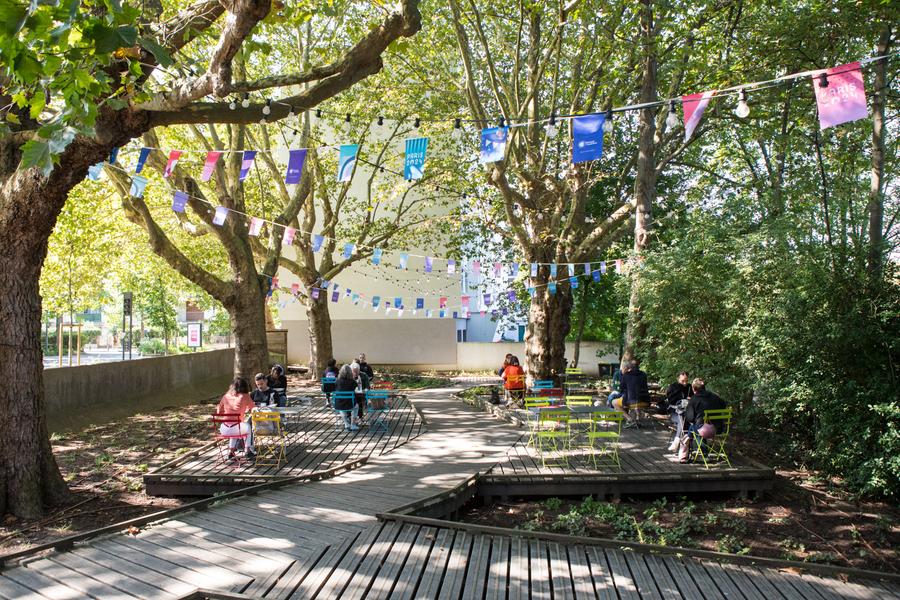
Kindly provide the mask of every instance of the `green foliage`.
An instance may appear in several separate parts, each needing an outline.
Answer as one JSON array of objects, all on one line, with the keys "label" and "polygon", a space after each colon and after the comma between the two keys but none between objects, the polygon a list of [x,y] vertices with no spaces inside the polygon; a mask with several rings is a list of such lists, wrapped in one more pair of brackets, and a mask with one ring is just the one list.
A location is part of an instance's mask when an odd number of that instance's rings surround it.
[{"label": "green foliage", "polygon": [[147,339],[140,342],[139,349],[142,355],[158,355],[165,354],[166,350],[166,346],[164,341],[160,339]]}]

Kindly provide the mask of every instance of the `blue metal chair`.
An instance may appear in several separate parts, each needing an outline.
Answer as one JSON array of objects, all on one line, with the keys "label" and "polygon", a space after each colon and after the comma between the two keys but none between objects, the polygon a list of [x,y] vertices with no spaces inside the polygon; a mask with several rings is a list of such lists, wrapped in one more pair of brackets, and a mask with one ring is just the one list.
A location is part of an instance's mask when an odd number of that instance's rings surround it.
[{"label": "blue metal chair", "polygon": [[[331,407],[342,419],[342,421],[338,422],[338,428],[343,427],[345,422],[344,418],[345,414],[348,419],[352,421],[352,416],[355,409],[355,391],[335,391],[331,393]],[[352,404],[350,409],[337,409],[336,404],[338,400],[350,400]]]},{"label": "blue metal chair", "polygon": [[321,378],[321,390],[324,394],[326,399],[326,405],[331,407],[331,394],[335,391],[336,381],[336,377],[330,376],[325,377]]},{"label": "blue metal chair", "polygon": [[370,431],[374,431],[376,427],[386,432],[389,429],[388,424],[389,413],[391,409],[389,395],[389,390],[371,390],[366,390],[366,399],[368,406],[368,415]]},{"label": "blue metal chair", "polygon": [[554,383],[553,380],[535,380],[532,385],[532,390],[550,389],[554,387]]}]

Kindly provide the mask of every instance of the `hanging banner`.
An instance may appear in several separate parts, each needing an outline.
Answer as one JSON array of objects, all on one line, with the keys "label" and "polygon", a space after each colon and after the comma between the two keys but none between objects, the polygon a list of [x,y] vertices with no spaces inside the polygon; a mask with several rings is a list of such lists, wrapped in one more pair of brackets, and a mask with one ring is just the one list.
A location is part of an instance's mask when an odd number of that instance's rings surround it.
[{"label": "hanging banner", "polygon": [[291,294],[296,296],[299,292],[300,287],[299,283],[293,283],[291,287]]},{"label": "hanging banner", "polygon": [[584,263],[583,267],[584,269],[584,275],[589,275],[591,272],[591,264],[589,263]]},{"label": "hanging banner", "polygon": [[253,165],[257,151],[253,150],[245,150],[243,153],[241,167],[239,174],[239,181],[244,181]]},{"label": "hanging banner", "polygon": [[452,260],[448,260],[447,270],[447,274],[450,275],[450,274],[454,274],[456,270],[456,261],[451,259]]},{"label": "hanging banner", "polygon": [[148,182],[148,179],[138,175],[132,177],[130,189],[130,195],[136,198],[140,198],[143,196],[144,190]]},{"label": "hanging banner", "polygon": [[617,259],[615,262],[615,270],[617,274],[621,274],[622,273],[623,263],[621,259]]},{"label": "hanging banner", "polygon": [[221,157],[223,153],[218,151],[211,151],[207,153],[207,155],[201,175],[201,182],[208,182],[212,176],[219,158]]},{"label": "hanging banner", "polygon": [[345,290],[345,297],[350,297],[351,293],[351,289],[347,288]]},{"label": "hanging banner", "polygon": [[433,268],[433,261],[432,257],[425,257],[424,272],[427,273],[431,273]]},{"label": "hanging banner", "polygon": [[104,163],[101,162],[90,166],[88,169],[88,179],[95,181],[99,181],[102,171]]},{"label": "hanging banner", "polygon": [[600,273],[601,273],[605,275],[607,271],[607,266],[605,261],[602,261],[600,264]]},{"label": "hanging banner", "polygon": [[140,150],[135,170],[135,173],[138,174],[141,172],[152,149],[144,147],[140,149]]},{"label": "hanging banner", "polygon": [[[854,62],[814,73],[812,80],[817,103],[820,127],[822,130],[848,122],[866,118],[868,114],[864,84],[860,62]],[[828,84],[826,88],[821,86],[821,76],[824,72]]]},{"label": "hanging banner", "polygon": [[461,296],[461,306],[467,308],[469,307],[470,303],[470,297],[468,296]]},{"label": "hanging banner", "polygon": [[550,277],[554,279],[557,275],[557,265],[558,264],[554,263],[550,265]]},{"label": "hanging banner", "polygon": [[496,128],[486,128],[482,130],[481,137],[481,144],[479,160],[481,164],[496,162],[503,160],[508,137],[508,127],[498,127]]},{"label": "hanging banner", "polygon": [[340,145],[339,155],[338,172],[337,178],[338,182],[347,182],[351,180],[356,163],[356,159],[359,146],[358,144]]},{"label": "hanging banner", "polygon": [[296,150],[290,150],[287,167],[285,181],[286,184],[297,184],[300,182],[303,168],[307,154],[307,149],[300,149]]},{"label": "hanging banner", "polygon": [[381,262],[382,254],[383,252],[381,248],[375,248],[372,255],[371,260],[372,265],[379,265]]},{"label": "hanging banner", "polygon": [[572,149],[572,163],[575,164],[583,162],[597,160],[602,157],[603,127],[605,120],[605,113],[576,116],[572,121],[573,140]]},{"label": "hanging banner", "polygon": [[550,282],[548,285],[548,289],[550,293],[551,294],[555,295],[557,290],[557,286],[555,282]]},{"label": "hanging banner", "polygon": [[373,308],[377,309],[379,307],[381,298],[379,297],[381,296],[373,296],[372,300],[372,304]]},{"label": "hanging banner", "polygon": [[516,301],[516,292],[511,289],[507,291],[507,295],[508,301],[512,303]]},{"label": "hanging banner", "polygon": [[490,306],[492,302],[492,294],[490,293],[487,293],[483,294],[483,302],[485,306]]},{"label": "hanging banner", "polygon": [[432,318],[433,313],[431,309],[426,309],[426,318]]},{"label": "hanging banner", "polygon": [[318,300],[320,296],[320,289],[318,288],[313,288],[311,292],[311,296],[313,300]]},{"label": "hanging banner", "polygon": [[401,269],[405,270],[407,268],[408,260],[409,256],[408,253],[400,253],[399,258],[399,263],[398,268]]},{"label": "hanging banner", "polygon": [[513,262],[515,263],[512,263],[511,274],[514,278],[518,275],[520,267],[520,265],[518,262]]},{"label": "hanging banner", "polygon": [[354,304],[358,304],[360,299],[360,294],[356,293],[352,294],[351,300]]},{"label": "hanging banner", "polygon": [[317,234],[313,236],[312,245],[312,252],[317,253],[321,250],[324,240],[324,236]]},{"label": "hanging banner", "polygon": [[528,293],[531,298],[534,298],[536,294],[536,288],[534,287],[528,287],[527,290]]},{"label": "hanging banner", "polygon": [[119,151],[119,147],[113,147],[110,153],[110,156],[108,162],[111,164],[115,164],[118,156]]},{"label": "hanging banner", "polygon": [[339,300],[340,294],[338,290],[334,290],[331,296],[331,301],[336,304]]},{"label": "hanging banner", "polygon": [[424,307],[424,298],[417,298],[416,301],[416,309],[423,309]]},{"label": "hanging banner", "polygon": [[406,140],[406,150],[404,168],[404,178],[409,181],[413,180],[422,179],[424,172],[424,166],[428,140],[427,136],[420,138],[412,138]]},{"label": "hanging banner", "polygon": [[171,176],[178,161],[182,153],[181,151],[177,150],[171,150],[168,159],[163,175],[166,179]]},{"label": "hanging banner", "polygon": [[348,243],[344,245],[343,257],[345,260],[350,259],[354,252],[355,248],[355,244],[351,243]]},{"label": "hanging banner", "polygon": [[445,308],[448,298],[446,297],[440,297],[439,300],[439,308]]},{"label": "hanging banner", "polygon": [[282,241],[282,245],[287,246],[291,246],[296,233],[296,229],[290,227],[286,227],[283,236]]},{"label": "hanging banner", "polygon": [[579,282],[577,277],[573,276],[569,278],[570,286],[573,289],[577,289],[579,285]]},{"label": "hanging banner", "polygon": [[188,197],[187,193],[180,191],[175,191],[173,196],[172,209],[177,212],[184,213],[186,204]]},{"label": "hanging banner", "polygon": [[446,311],[444,310],[440,310],[439,313],[439,318],[445,318],[446,314]]},{"label": "hanging banner", "polygon": [[228,214],[229,210],[228,208],[219,205],[216,209],[214,217],[212,223],[218,226],[222,226],[224,223]]},{"label": "hanging banner", "polygon": [[251,217],[249,228],[249,235],[254,236],[258,236],[262,227],[264,220],[257,217]]},{"label": "hanging banner", "polygon": [[684,115],[685,141],[688,141],[702,118],[704,112],[715,93],[715,90],[705,92],[682,96],[682,106]]},{"label": "hanging banner", "polygon": [[596,283],[601,281],[601,274],[599,270],[595,270],[592,274],[593,279]]},{"label": "hanging banner", "polygon": [[494,268],[494,276],[499,278],[502,274],[502,263],[498,262],[495,262],[493,266]]},{"label": "hanging banner", "polygon": [[395,297],[394,302],[394,308],[398,309],[402,308],[403,304],[402,297]]},{"label": "hanging banner", "polygon": [[538,264],[536,263],[531,263],[530,270],[530,276],[531,278],[535,278],[537,277],[538,269]]}]

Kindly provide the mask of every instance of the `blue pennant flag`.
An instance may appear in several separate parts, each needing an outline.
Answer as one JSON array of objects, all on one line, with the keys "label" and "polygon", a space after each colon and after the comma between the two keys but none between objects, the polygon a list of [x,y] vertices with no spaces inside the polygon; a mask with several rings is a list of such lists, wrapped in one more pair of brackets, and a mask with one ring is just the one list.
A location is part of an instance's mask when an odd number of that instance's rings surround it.
[{"label": "blue pennant flag", "polygon": [[337,178],[338,182],[346,182],[351,181],[356,162],[359,145],[357,144],[340,145],[338,171]]},{"label": "blue pennant flag", "polygon": [[603,127],[605,117],[603,113],[574,117],[573,122],[573,133],[572,160],[573,164],[600,159],[602,155]]},{"label": "blue pennant flag", "polygon": [[416,309],[420,309],[424,308],[424,298],[417,298],[416,301]]},{"label": "blue pennant flag", "polygon": [[482,129],[479,162],[482,164],[501,161],[504,157],[509,131],[508,127],[497,127]]},{"label": "blue pennant flag", "polygon": [[315,254],[320,251],[322,247],[324,239],[324,236],[317,234],[313,236],[312,245],[312,250]]},{"label": "blue pennant flag", "polygon": [[355,248],[355,244],[351,243],[347,243],[344,247],[343,258],[346,259],[350,259],[354,252]]},{"label": "blue pennant flag", "polygon": [[138,174],[142,171],[151,151],[151,148],[142,147],[139,153],[138,159],[135,170],[135,173]]},{"label": "blue pennant flag", "polygon": [[601,278],[601,274],[599,270],[594,270],[592,273],[593,280],[596,282],[600,282]]},{"label": "blue pennant flag", "polygon": [[379,306],[380,302],[380,296],[373,296],[372,300],[372,304],[373,308],[377,308]]},{"label": "blue pennant flag", "polygon": [[396,297],[394,300],[394,308],[398,309],[402,307],[403,303],[402,301],[402,297]]},{"label": "blue pennant flag", "polygon": [[109,161],[107,161],[111,164],[115,164],[116,162],[119,151],[119,147],[113,147],[110,153]]},{"label": "blue pennant flag", "polygon": [[528,290],[527,290],[530,296],[530,297],[534,298],[536,294],[536,288],[534,287],[528,287]]},{"label": "blue pennant flag", "polygon": [[100,177],[104,163],[101,162],[93,165],[88,168],[88,179],[94,181],[98,181]]},{"label": "blue pennant flag", "polygon": [[573,276],[569,278],[570,286],[573,289],[577,289],[579,285],[579,282],[577,276]]},{"label": "blue pennant flag", "polygon": [[555,278],[557,275],[557,270],[558,264],[554,263],[550,265],[550,277]]},{"label": "blue pennant flag", "polygon": [[285,181],[286,184],[296,184],[300,182],[303,168],[307,153],[307,149],[298,149],[296,150],[291,150],[290,149]]},{"label": "blue pennant flag", "polygon": [[372,255],[371,260],[372,265],[379,265],[381,261],[382,255],[383,252],[381,248],[375,248]]},{"label": "blue pennant flag", "polygon": [[399,258],[399,263],[398,268],[401,269],[406,269],[407,267],[408,260],[409,256],[408,253],[400,253]]},{"label": "blue pennant flag", "polygon": [[146,186],[148,182],[147,178],[138,175],[132,176],[130,191],[130,196],[137,198],[141,198],[143,195]]},{"label": "blue pennant flag", "polygon": [[253,165],[257,151],[253,150],[245,150],[243,153],[241,168],[239,174],[239,181],[244,181]]},{"label": "blue pennant flag", "polygon": [[555,295],[557,290],[557,286],[555,282],[550,282],[548,285],[548,289],[550,293],[551,294]]},{"label": "blue pennant flag", "polygon": [[456,311],[453,312],[453,317],[454,319],[458,318],[458,312]]},{"label": "blue pennant flag", "polygon": [[428,142],[428,137],[406,139],[406,150],[404,168],[404,178],[409,181],[423,178],[425,158]]},{"label": "blue pennant flag", "polygon": [[182,213],[185,211],[185,208],[188,197],[187,193],[179,190],[174,192],[173,200],[172,205],[172,210]]},{"label": "blue pennant flag", "polygon": [[447,275],[454,274],[456,270],[456,261],[452,259],[449,259],[448,261],[447,270]]},{"label": "blue pennant flag", "polygon": [[538,269],[538,264],[536,263],[531,263],[530,270],[530,277],[535,278],[537,277]]},{"label": "blue pennant flag", "polygon": [[340,295],[338,290],[334,290],[332,293],[331,299],[333,303],[335,303],[339,301],[339,299]]},{"label": "blue pennant flag", "polygon": [[515,302],[516,300],[516,294],[514,290],[511,289],[507,291],[507,297],[509,302]]},{"label": "blue pennant flag", "polygon": [[446,311],[442,309],[443,310],[439,310],[439,318],[445,318],[446,312]]}]

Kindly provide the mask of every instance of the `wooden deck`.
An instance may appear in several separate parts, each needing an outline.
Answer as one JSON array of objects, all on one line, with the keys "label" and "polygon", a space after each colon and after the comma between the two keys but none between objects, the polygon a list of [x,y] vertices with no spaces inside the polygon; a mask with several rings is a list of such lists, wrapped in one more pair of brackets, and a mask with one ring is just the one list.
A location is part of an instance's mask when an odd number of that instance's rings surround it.
[{"label": "wooden deck", "polygon": [[[641,429],[623,429],[619,447],[620,467],[607,454],[598,458],[596,467],[589,450],[574,450],[564,453],[550,453],[545,466],[538,451],[528,445],[526,434],[508,452],[506,458],[479,480],[479,494],[487,497],[589,495],[617,498],[623,495],[640,494],[658,495],[717,492],[738,494],[743,497],[760,494],[770,489],[774,481],[774,470],[733,452],[730,453],[731,467],[724,463],[712,465],[708,470],[703,464],[680,464],[675,454],[667,452],[674,433],[658,419],[648,418]],[[523,410],[510,410],[482,403],[481,409],[524,429],[526,416]]]},{"label": "wooden deck", "polygon": [[394,400],[394,407],[386,420],[387,427],[364,427],[353,433],[336,426],[338,419],[332,410],[324,407],[324,401],[318,397],[310,399],[300,406],[302,412],[298,415],[286,415],[283,419],[285,431],[285,461],[279,466],[256,466],[250,462],[237,465],[223,462],[221,455],[214,444],[209,444],[166,464],[147,474],[143,478],[147,495],[161,496],[203,496],[328,469],[357,459],[385,454],[415,438],[426,430],[424,422],[406,398],[401,395]]},{"label": "wooden deck", "polygon": [[0,598],[30,600],[236,597],[241,598],[585,598],[758,598],[875,599],[900,598],[896,575],[847,583],[836,577],[821,575],[822,566],[811,565],[819,577],[734,564],[724,560],[691,560],[635,549],[623,551],[620,543],[595,541],[563,542],[556,536],[430,521],[396,514],[406,505],[427,506],[433,497],[450,494],[500,461],[521,436],[520,431],[463,405],[449,396],[450,390],[428,390],[412,398],[428,420],[428,431],[384,454],[372,456],[366,465],[326,480],[297,484],[213,503],[209,508],[160,520],[138,532],[107,535],[5,567],[0,574]]}]

